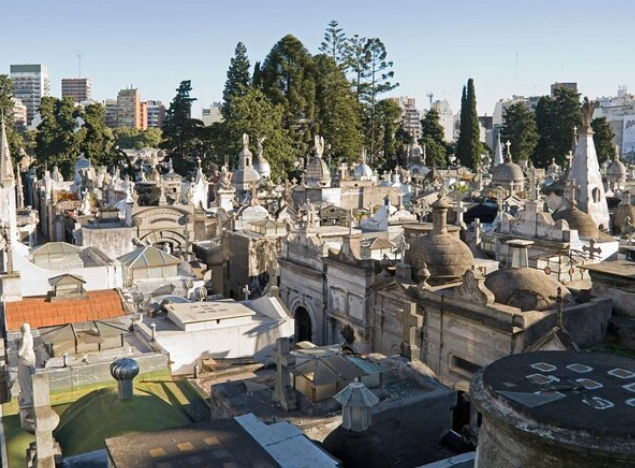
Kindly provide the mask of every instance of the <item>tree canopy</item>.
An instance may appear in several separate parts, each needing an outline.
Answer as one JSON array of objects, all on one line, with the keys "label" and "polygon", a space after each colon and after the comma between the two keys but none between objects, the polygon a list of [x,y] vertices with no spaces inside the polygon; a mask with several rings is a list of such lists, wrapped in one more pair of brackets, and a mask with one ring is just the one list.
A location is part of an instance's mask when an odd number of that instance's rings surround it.
[{"label": "tree canopy", "polygon": [[515,161],[531,159],[539,138],[537,131],[534,115],[523,102],[519,102],[512,105],[506,109],[504,114],[505,124],[501,131],[501,136],[504,141],[510,141],[512,154]]}]

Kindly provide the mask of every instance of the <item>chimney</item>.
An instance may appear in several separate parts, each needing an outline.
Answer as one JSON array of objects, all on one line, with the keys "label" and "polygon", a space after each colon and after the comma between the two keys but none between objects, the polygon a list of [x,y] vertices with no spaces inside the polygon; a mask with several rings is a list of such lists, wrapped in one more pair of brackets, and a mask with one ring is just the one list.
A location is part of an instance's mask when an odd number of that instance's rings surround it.
[{"label": "chimney", "polygon": [[118,387],[118,396],[120,401],[131,400],[133,396],[133,381],[139,372],[139,367],[135,359],[127,358],[120,358],[112,363],[110,367],[110,371],[113,378],[117,381]]}]

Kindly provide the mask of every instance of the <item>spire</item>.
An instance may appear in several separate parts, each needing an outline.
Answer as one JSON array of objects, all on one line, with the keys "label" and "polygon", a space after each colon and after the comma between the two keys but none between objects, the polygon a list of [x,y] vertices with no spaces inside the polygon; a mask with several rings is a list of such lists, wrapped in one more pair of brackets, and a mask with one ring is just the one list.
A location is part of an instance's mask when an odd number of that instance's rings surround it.
[{"label": "spire", "polygon": [[9,147],[3,118],[1,122],[0,159],[0,184],[5,187],[15,183],[15,176],[14,176],[12,160]]},{"label": "spire", "polygon": [[500,132],[498,132],[497,138],[497,142],[495,150],[494,165],[495,166],[496,166],[503,163],[504,162],[502,150],[502,145],[500,137]]}]

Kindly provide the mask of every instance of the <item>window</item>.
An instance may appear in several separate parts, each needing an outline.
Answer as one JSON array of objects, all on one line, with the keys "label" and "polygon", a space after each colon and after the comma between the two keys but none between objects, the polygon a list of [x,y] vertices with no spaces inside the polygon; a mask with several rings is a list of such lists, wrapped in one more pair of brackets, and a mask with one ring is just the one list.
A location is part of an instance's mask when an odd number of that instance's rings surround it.
[{"label": "window", "polygon": [[458,371],[463,374],[466,374],[470,376],[478,372],[482,367],[472,362],[457,356],[451,355],[451,365],[450,367],[454,370]]}]

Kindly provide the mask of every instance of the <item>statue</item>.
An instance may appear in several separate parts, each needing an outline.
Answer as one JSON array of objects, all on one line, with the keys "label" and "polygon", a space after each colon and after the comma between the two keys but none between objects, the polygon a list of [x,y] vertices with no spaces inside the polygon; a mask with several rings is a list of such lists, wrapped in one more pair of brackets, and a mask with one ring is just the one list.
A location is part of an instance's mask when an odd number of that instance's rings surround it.
[{"label": "statue", "polygon": [[2,239],[3,255],[5,262],[6,273],[10,274],[14,273],[13,268],[12,244],[11,239],[11,235],[8,223],[2,224]]},{"label": "statue", "polygon": [[266,139],[266,137],[262,137],[257,140],[258,153],[256,154],[260,157],[262,157],[263,153],[263,144]]},{"label": "statue", "polygon": [[18,380],[20,388],[20,406],[32,406],[33,400],[33,391],[32,376],[35,372],[36,359],[33,347],[33,337],[30,330],[30,325],[26,323],[21,326],[22,337],[20,343],[17,354],[19,359],[18,374]]},{"label": "statue", "polygon": [[584,97],[584,102],[582,106],[582,120],[583,128],[587,130],[591,128],[591,123],[593,119],[594,110],[599,107],[599,103],[596,101],[592,101],[594,102],[589,101],[588,97]]},{"label": "statue", "polygon": [[247,133],[243,133],[242,140],[243,138],[243,149],[246,150],[248,149],[249,145],[249,136]]},{"label": "statue", "polygon": [[324,148],[324,138],[318,135],[316,135],[314,139],[315,146],[316,156],[321,158],[323,154]]}]

